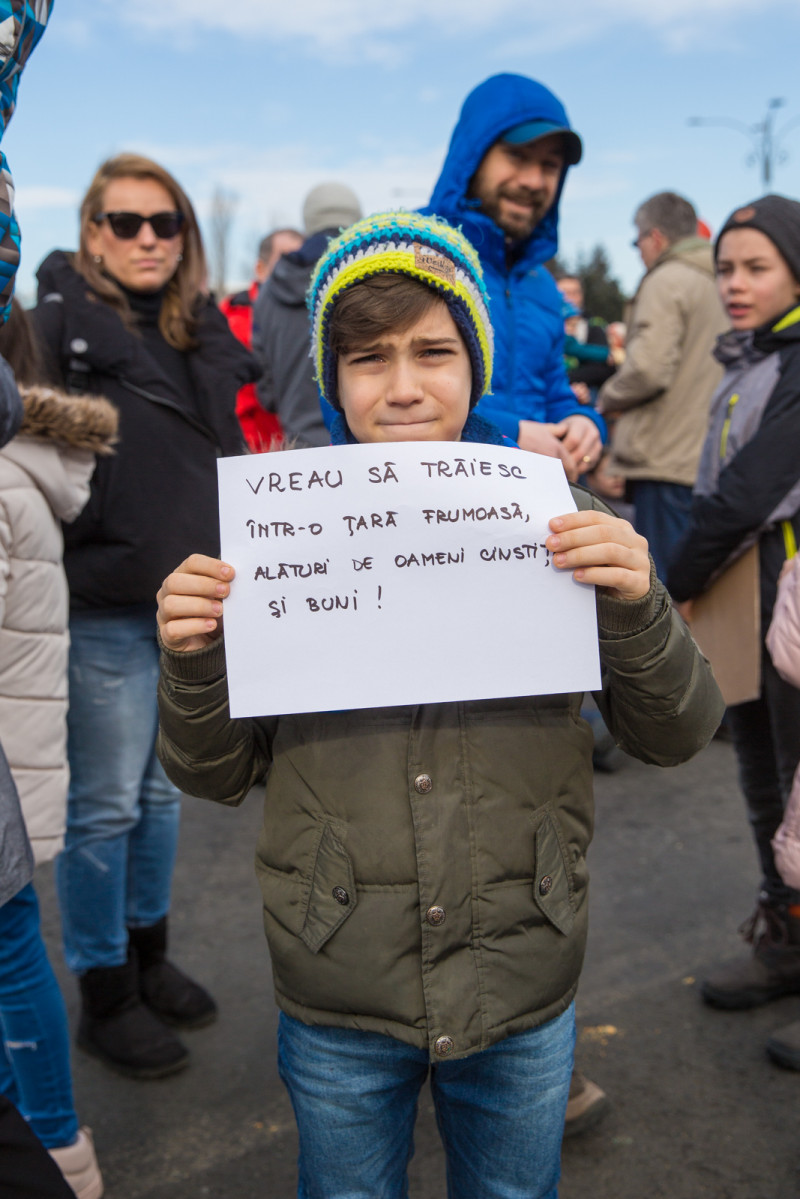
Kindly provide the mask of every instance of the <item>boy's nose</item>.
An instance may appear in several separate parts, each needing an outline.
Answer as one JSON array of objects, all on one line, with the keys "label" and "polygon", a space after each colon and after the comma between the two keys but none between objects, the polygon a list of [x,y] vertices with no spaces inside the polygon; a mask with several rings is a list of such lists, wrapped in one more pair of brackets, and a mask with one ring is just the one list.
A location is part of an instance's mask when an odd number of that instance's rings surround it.
[{"label": "boy's nose", "polygon": [[418,372],[412,364],[400,362],[394,366],[387,388],[387,399],[390,403],[406,405],[419,401],[424,396],[424,390]]}]

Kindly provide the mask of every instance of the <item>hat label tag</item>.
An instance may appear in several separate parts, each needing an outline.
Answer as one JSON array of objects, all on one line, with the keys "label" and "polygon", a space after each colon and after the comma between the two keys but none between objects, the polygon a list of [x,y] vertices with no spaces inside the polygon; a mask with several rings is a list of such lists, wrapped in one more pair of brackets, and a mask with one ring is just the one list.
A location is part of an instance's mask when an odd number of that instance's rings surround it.
[{"label": "hat label tag", "polygon": [[415,263],[417,269],[426,271],[439,277],[454,285],[456,280],[455,264],[451,259],[429,248],[418,243],[414,243],[413,247]]}]

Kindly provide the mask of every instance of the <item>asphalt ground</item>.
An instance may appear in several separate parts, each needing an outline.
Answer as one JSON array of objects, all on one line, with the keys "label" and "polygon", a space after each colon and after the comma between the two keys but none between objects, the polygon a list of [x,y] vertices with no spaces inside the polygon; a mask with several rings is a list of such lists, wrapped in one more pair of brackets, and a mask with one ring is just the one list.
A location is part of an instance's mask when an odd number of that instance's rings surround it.
[{"label": "asphalt ground", "polygon": [[[799,1075],[772,1065],[763,1048],[769,1032],[800,1017],[800,999],[790,998],[745,1013],[713,1011],[700,1002],[695,984],[709,965],[741,950],[735,928],[751,909],[758,879],[730,744],[715,742],[692,762],[668,771],[627,761],[616,774],[596,776],[597,829],[590,855],[592,884],[590,945],[578,998],[579,1064],[610,1095],[611,1111],[597,1128],[564,1143],[560,1198],[567,1199],[796,1199],[800,1196]],[[184,1036],[192,1052],[192,1067],[175,1077],[151,1083],[125,1080],[76,1049],[73,1063],[79,1118],[93,1127],[109,1199],[291,1199],[296,1189],[293,1116],[275,1067],[275,1009],[253,866],[253,849],[261,813],[257,790],[236,811],[186,799],[171,928],[174,960],[209,987],[221,1006],[217,1024]],[[410,1178],[412,1199],[444,1199],[444,1166],[429,1095],[422,1092]],[[44,867],[37,880],[48,944],[75,1027],[78,990],[61,963],[52,872]]]}]

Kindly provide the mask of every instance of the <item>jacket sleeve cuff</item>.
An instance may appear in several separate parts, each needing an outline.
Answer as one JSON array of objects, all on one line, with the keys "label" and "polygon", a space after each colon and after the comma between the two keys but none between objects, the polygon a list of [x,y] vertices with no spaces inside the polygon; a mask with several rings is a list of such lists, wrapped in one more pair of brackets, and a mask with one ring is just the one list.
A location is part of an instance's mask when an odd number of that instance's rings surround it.
[{"label": "jacket sleeve cuff", "polygon": [[181,682],[205,684],[215,681],[225,675],[226,669],[224,642],[222,637],[204,648],[187,652],[176,652],[165,647],[159,635],[158,640],[161,651],[163,669],[170,677]]},{"label": "jacket sleeve cuff", "polygon": [[644,597],[634,601],[618,599],[598,591],[597,596],[597,612],[600,638],[605,640],[626,637],[642,632],[652,625],[669,602],[666,590],[657,578],[655,564],[650,556],[650,588]]}]

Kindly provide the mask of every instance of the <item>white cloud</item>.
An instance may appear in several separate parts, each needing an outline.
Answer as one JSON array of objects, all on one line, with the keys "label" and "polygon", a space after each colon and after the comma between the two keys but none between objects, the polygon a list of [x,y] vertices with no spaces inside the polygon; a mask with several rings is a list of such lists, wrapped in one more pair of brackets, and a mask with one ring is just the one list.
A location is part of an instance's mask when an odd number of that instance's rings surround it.
[{"label": "white cloud", "polygon": [[518,52],[526,47],[537,53],[588,40],[616,26],[651,29],[670,49],[685,50],[700,46],[702,38],[738,16],[786,7],[791,10],[790,0],[662,0],[656,5],[637,0],[572,0],[568,21],[552,0],[437,0],[394,0],[389,4],[375,4],[374,0],[276,0],[240,0],[228,5],[215,0],[138,0],[136,4],[120,6],[117,0],[104,0],[108,14],[147,33],[170,31],[184,39],[195,33],[214,33],[279,40],[300,39],[324,56],[334,54],[391,64],[401,60],[413,45],[412,36],[460,36],[507,28],[514,38],[504,50]]},{"label": "white cloud", "polygon": [[18,211],[25,210],[36,210],[69,209],[73,214],[80,202],[82,196],[76,190],[64,187],[54,186],[27,186],[23,184],[16,188],[16,204]]}]

